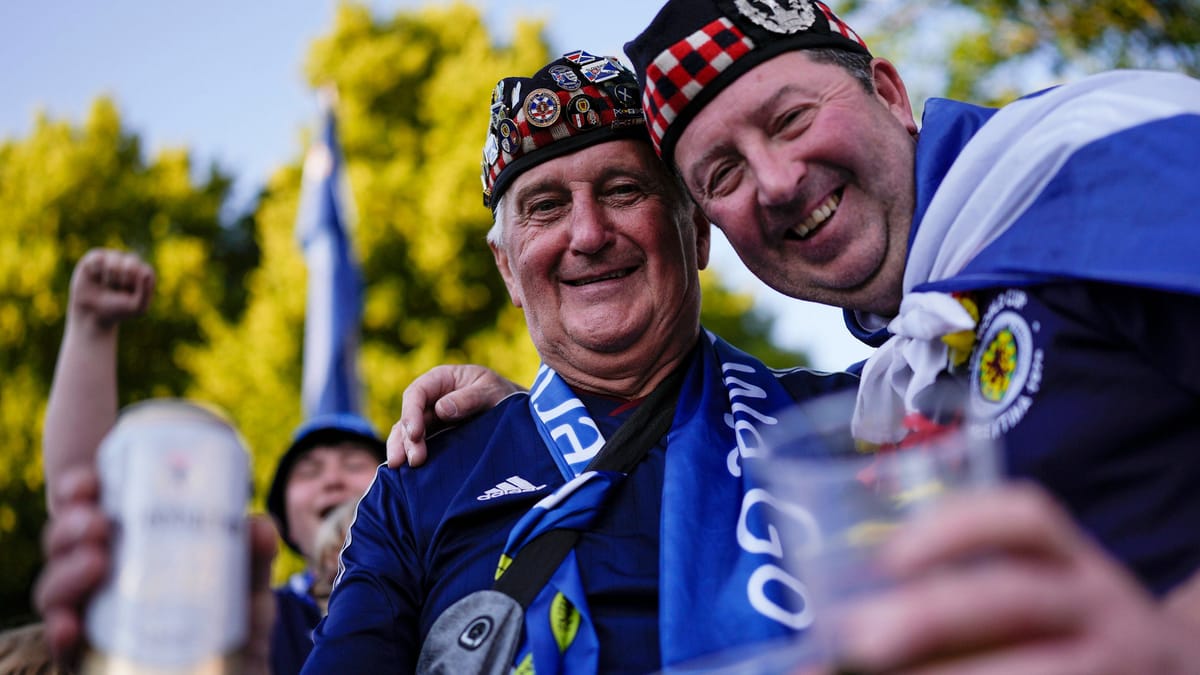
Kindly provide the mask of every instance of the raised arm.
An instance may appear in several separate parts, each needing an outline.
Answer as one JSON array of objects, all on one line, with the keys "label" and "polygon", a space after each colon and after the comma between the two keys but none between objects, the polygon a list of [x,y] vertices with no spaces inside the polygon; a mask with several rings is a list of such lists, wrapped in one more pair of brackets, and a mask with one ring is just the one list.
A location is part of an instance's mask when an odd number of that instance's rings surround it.
[{"label": "raised arm", "polygon": [[108,249],[92,249],[77,263],[71,279],[66,325],[52,383],[43,430],[43,458],[48,506],[51,516],[57,511],[61,501],[60,478],[73,467],[94,462],[98,444],[114,423],[117,413],[116,353],[118,325],[121,321],[144,313],[152,297],[155,281],[154,271],[136,255]]},{"label": "raised arm", "polygon": [[393,426],[387,440],[387,453],[388,465],[394,468],[407,463],[415,467],[423,464],[427,456],[425,441],[427,434],[439,427],[463,421],[496,405],[500,400],[523,389],[487,368],[475,365],[445,365],[435,367],[417,378],[405,389],[400,418]]}]

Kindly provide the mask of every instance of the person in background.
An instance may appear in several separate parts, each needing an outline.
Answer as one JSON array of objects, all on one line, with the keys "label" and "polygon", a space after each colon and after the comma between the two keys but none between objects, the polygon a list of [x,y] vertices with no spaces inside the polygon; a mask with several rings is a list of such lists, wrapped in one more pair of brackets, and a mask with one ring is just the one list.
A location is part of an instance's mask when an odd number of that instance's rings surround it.
[{"label": "person in background", "polygon": [[[793,602],[796,585],[778,566],[742,453],[779,407],[854,383],[853,376],[799,370],[775,372],[701,328],[699,271],[708,262],[709,228],[649,145],[632,76],[617,60],[577,50],[551,62],[530,77],[506,77],[494,90],[483,157],[484,200],[495,220],[487,239],[512,301],[523,309],[531,338],[544,362],[530,395],[514,395],[476,420],[428,439],[433,449],[427,470],[382,467],[359,508],[342,554],[342,568],[304,673],[337,672],[350,663],[363,672],[413,672],[430,630],[443,612],[474,592],[489,588],[510,559],[522,560],[525,543],[561,524],[582,530],[578,541],[525,613],[524,638],[511,665],[539,672],[648,672],[724,649],[792,635],[808,618]],[[680,381],[676,412],[667,431],[629,473],[584,471],[599,449],[665,381]]]},{"label": "person in background", "polygon": [[118,410],[117,393],[117,344],[120,323],[145,313],[152,299],[156,280],[153,269],[135,254],[109,249],[91,249],[79,260],[72,273],[63,339],[59,350],[43,425],[43,459],[48,510],[51,517],[55,516],[62,502],[58,488],[64,484],[58,478],[80,466],[93,466],[100,442],[115,422]]},{"label": "person in background", "polygon": [[[278,618],[272,630],[271,643],[272,672],[277,675],[299,672],[312,647],[312,633],[325,613],[325,602],[330,582],[323,557],[330,543],[319,542],[319,533],[330,517],[340,509],[348,509],[351,516],[355,505],[374,479],[376,467],[385,459],[385,446],[368,421],[357,415],[346,413],[313,416],[298,427],[289,446],[280,459],[269,490],[266,505],[286,546],[305,558],[306,568],[275,589],[278,606]],[[347,531],[342,529],[340,534],[325,535],[335,541],[334,560]]]},{"label": "person in background", "polygon": [[[34,590],[34,602],[42,617],[43,643],[56,664],[69,671],[76,665],[83,642],[83,606],[109,574],[112,527],[99,507],[100,483],[95,460],[100,442],[117,418],[116,350],[119,323],[144,313],[153,295],[155,274],[137,255],[108,249],[92,249],[79,260],[72,274],[65,330],[52,384],[43,431],[43,462],[50,519],[43,531],[43,551],[46,559]],[[275,604],[269,585],[271,564],[276,551],[275,530],[266,518],[250,517],[249,529],[251,558],[250,639],[243,652],[246,673],[268,673],[268,628],[275,618]]]},{"label": "person in background", "polygon": [[[110,528],[99,508],[99,486],[95,465],[99,443],[117,419],[116,347],[119,323],[144,313],[153,296],[155,272],[135,254],[96,248],[81,258],[72,276],[66,327],[51,390],[44,428],[43,458],[51,520],[46,529],[47,563],[39,582],[36,602],[45,620],[47,637],[55,654],[68,661],[80,645],[82,606],[103,580],[110,564],[108,545]],[[343,503],[355,501],[365,491],[384,456],[384,444],[366,420],[350,413],[314,417],[301,425],[278,463],[266,504],[285,543],[305,558],[309,568],[273,590],[274,600],[254,600],[271,608],[257,612],[253,620],[270,626],[269,637],[270,670],[277,675],[298,672],[311,646],[311,632],[324,613],[311,591],[317,557],[316,534],[322,519]],[[276,533],[264,520],[252,519],[256,569],[265,555],[268,570],[275,546],[262,542]]]},{"label": "person in background", "polygon": [[[1029,482],[947,505],[896,536],[884,562],[913,583],[867,602],[847,619],[844,659],[868,671],[914,668],[934,661],[954,672],[1191,672],[1200,660],[1200,491],[1200,464],[1189,460],[1199,441],[1200,353],[1190,338],[1200,312],[1200,268],[1194,263],[1200,208],[1191,196],[1199,174],[1190,158],[1200,149],[1200,82],[1178,74],[1126,71],[1100,74],[1021,99],[999,110],[932,99],[918,128],[903,80],[892,63],[872,55],[858,35],[821,2],[735,3],[712,0],[669,0],[643,33],[625,46],[644,88],[642,100],[655,148],[682,177],[693,199],[763,282],[793,297],[844,307],[851,332],[880,349],[864,364],[855,432],[870,443],[898,442],[922,411],[922,393],[937,382],[958,382],[978,419],[976,430],[1004,440],[1009,473]],[[464,380],[498,387],[478,370],[437,373],[405,399],[424,407]],[[419,460],[425,410],[404,411],[392,436],[397,461],[411,449]],[[465,415],[489,393],[457,392],[441,412]],[[962,566],[985,555],[994,563]]]}]

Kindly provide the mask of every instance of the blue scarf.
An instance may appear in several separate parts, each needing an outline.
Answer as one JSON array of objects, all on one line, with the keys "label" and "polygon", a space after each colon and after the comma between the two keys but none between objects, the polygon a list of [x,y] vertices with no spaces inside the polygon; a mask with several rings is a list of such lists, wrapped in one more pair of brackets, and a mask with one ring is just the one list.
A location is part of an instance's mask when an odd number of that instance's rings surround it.
[{"label": "blue scarf", "polygon": [[[660,560],[660,640],[664,667],[735,646],[785,636],[807,627],[811,620],[799,582],[782,570],[778,536],[767,523],[769,500],[744,472],[743,461],[752,459],[761,445],[761,428],[778,423],[773,413],[792,403],[791,397],[764,364],[706,332],[685,378],[672,427],[668,434],[663,497]],[[556,527],[589,528],[610,492],[625,476],[610,472],[582,472],[605,439],[581,402],[555,372],[543,365],[531,390],[530,405],[541,436],[567,483],[537,504],[511,531],[500,566],[501,572],[523,545],[545,531]],[[514,665],[522,673],[595,672],[599,649],[572,551],[527,611],[525,636]]]}]

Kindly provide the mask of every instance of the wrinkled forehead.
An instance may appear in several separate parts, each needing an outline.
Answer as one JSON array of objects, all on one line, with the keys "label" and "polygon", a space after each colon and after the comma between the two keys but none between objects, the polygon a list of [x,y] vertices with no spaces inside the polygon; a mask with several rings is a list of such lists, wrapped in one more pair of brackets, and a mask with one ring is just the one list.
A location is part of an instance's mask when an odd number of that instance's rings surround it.
[{"label": "wrinkled forehead", "polygon": [[532,195],[550,191],[567,191],[575,187],[595,187],[609,181],[623,178],[635,180],[643,187],[655,192],[666,192],[671,179],[668,167],[657,157],[649,143],[643,139],[618,139],[598,144],[538,163],[515,178],[504,201],[516,207]]}]

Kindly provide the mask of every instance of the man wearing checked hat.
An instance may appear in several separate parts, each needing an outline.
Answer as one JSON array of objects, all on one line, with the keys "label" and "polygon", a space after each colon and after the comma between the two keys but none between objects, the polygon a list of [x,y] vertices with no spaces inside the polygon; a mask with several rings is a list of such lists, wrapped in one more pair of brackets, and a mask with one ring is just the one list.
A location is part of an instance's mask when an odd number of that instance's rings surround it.
[{"label": "man wearing checked hat", "polygon": [[[958,382],[983,433],[1004,440],[1008,474],[1025,482],[942,509],[922,525],[897,536],[889,560],[896,573],[918,580],[848,616],[843,658],[868,670],[889,670],[936,662],[956,672],[1193,672],[1200,660],[1200,463],[1194,460],[1200,441],[1200,353],[1192,338],[1200,311],[1198,171],[1194,159],[1200,149],[1200,83],[1182,75],[1134,71],[1104,73],[1033,95],[996,110],[945,100],[930,100],[918,128],[902,78],[890,62],[873,56],[859,36],[825,4],[809,0],[670,0],[643,33],[625,46],[644,90],[643,103],[654,148],[681,176],[695,202],[724,233],[752,272],[784,294],[845,308],[849,330],[879,349],[865,364],[855,425],[860,438],[877,443],[900,440],[933,382]],[[417,398],[436,403],[442,392],[435,382]],[[405,412],[410,437],[423,423]],[[987,556],[989,565],[959,565]]]},{"label": "man wearing checked hat", "polygon": [[[879,348],[864,365],[856,422],[857,437],[873,442],[897,441],[935,380],[961,382],[981,432],[1004,440],[1008,473],[1045,488],[1013,487],[950,507],[896,540],[890,563],[917,580],[848,617],[844,659],[868,670],[892,670],[934,661],[954,672],[1195,672],[1200,660],[1200,461],[1200,352],[1192,336],[1200,318],[1200,203],[1193,194],[1200,179],[1200,83],[1183,75],[1132,71],[1104,73],[1019,100],[997,111],[946,100],[929,101],[919,130],[902,80],[892,63],[872,55],[858,35],[819,1],[670,0],[644,32],[625,46],[640,79],[651,138],[659,154],[680,173],[692,197],[758,277],[787,295],[843,307],[852,332]],[[994,565],[960,565],[999,552]]]},{"label": "man wearing checked hat", "polygon": [[[493,634],[512,627],[521,638],[500,656],[499,670],[542,673],[647,672],[739,646],[788,636],[812,621],[799,587],[770,551],[777,544],[740,449],[792,402],[855,384],[854,376],[797,370],[778,374],[701,327],[699,270],[707,264],[710,230],[648,142],[633,75],[614,59],[574,50],[529,76],[502,79],[492,95],[482,161],[483,197],[495,220],[487,239],[513,303],[523,309],[532,340],[544,363],[528,394],[510,396],[483,416],[430,438],[431,459],[426,469],[382,467],[360,505],[341,556],[342,567],[304,672],[411,672],[421,663],[433,672],[468,672],[429,656],[429,645],[444,634],[437,620],[493,586],[500,570],[510,575],[531,541],[560,527],[582,532],[525,612],[523,625],[489,614],[449,635],[449,644],[469,658]],[[595,454],[665,381],[677,404],[666,433],[650,441],[645,456],[628,473],[586,470]]]}]

